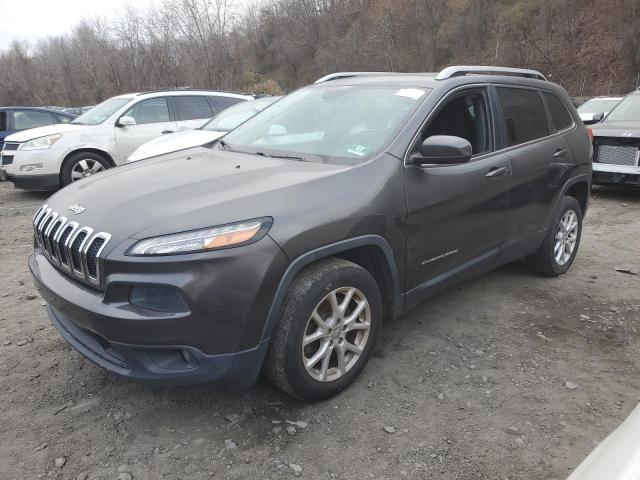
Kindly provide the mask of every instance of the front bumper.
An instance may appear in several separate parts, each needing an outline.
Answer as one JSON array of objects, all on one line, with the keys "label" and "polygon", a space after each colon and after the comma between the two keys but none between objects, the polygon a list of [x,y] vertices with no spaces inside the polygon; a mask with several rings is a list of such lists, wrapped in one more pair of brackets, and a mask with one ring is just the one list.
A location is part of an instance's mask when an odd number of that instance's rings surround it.
[{"label": "front bumper", "polygon": [[[28,190],[40,190],[45,191],[54,190],[60,188],[60,171],[62,160],[65,155],[65,151],[57,148],[50,149],[21,151],[21,149],[3,152],[11,157],[11,163],[5,164],[4,159],[2,168],[6,173],[8,180],[12,181],[16,188]],[[20,169],[28,166],[38,166],[36,170],[24,171]]]},{"label": "front bumper", "polygon": [[15,188],[19,189],[37,191],[50,191],[60,189],[60,176],[57,174],[37,175],[33,174],[27,175],[17,175],[6,173],[7,180],[12,182]]},{"label": "front bumper", "polygon": [[[232,385],[245,386],[252,384],[259,373],[270,338],[263,336],[265,321],[278,283],[274,278],[282,274],[288,262],[278,246],[268,236],[257,243],[240,248],[212,252],[200,261],[186,261],[174,256],[173,263],[150,263],[148,258],[139,263],[131,262],[125,271],[107,273],[105,291],[101,292],[72,279],[49,263],[39,249],[29,257],[29,266],[37,288],[48,304],[49,317],[62,336],[78,351],[96,364],[118,375],[161,384],[188,384],[219,381]],[[174,313],[152,311],[129,303],[129,290],[136,285],[170,285],[180,291],[189,302],[189,311]]]},{"label": "front bumper", "polygon": [[632,166],[606,164],[594,162],[593,165],[593,183],[603,185],[623,185],[640,187],[640,167]]}]

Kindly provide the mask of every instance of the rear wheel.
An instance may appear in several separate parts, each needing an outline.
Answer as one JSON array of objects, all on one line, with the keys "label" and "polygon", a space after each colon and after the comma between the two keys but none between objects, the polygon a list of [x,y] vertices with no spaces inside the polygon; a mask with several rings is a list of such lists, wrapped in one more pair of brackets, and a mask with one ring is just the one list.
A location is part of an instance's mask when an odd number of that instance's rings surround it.
[{"label": "rear wheel", "polygon": [[574,260],[580,242],[582,227],[582,209],[576,199],[565,195],[561,201],[546,237],[539,249],[526,260],[532,270],[547,276],[557,276],[567,272]]},{"label": "rear wheel", "polygon": [[106,158],[99,154],[92,152],[78,152],[70,156],[65,162],[62,169],[62,182],[63,186],[88,177],[112,167]]},{"label": "rear wheel", "polygon": [[354,263],[338,258],[319,262],[300,273],[293,282],[285,299],[281,318],[275,329],[265,366],[266,375],[278,387],[293,396],[306,401],[320,400],[335,395],[352,383],[366,365],[374,346],[382,318],[382,304],[378,286],[369,272]]}]

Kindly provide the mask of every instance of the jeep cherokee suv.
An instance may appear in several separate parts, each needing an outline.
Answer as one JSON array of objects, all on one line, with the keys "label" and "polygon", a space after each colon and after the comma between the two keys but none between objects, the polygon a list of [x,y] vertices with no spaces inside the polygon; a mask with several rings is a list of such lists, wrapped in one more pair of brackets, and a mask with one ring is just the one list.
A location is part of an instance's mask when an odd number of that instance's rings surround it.
[{"label": "jeep cherokee suv", "polygon": [[592,149],[588,134],[566,92],[535,71],[482,67],[450,67],[437,74],[337,73],[290,94],[211,145],[133,163],[68,187],[51,197],[34,215],[35,249],[28,262],[53,324],[70,344],[96,364],[123,376],[165,383],[223,382],[249,386],[262,369],[274,384],[295,397],[312,401],[333,395],[351,383],[369,361],[383,319],[397,317],[430,295],[462,279],[523,257],[543,275],[556,276],[568,271],[577,251],[590,190]]}]

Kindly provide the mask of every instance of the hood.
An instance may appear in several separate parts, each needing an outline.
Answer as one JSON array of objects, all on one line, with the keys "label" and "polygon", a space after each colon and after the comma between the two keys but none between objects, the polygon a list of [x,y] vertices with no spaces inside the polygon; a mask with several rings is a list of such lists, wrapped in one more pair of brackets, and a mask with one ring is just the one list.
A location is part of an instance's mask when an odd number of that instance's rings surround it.
[{"label": "hood", "polygon": [[[299,204],[301,198],[308,196],[311,183],[325,179],[352,167],[340,165],[304,162],[219,151],[206,148],[197,148],[187,154],[177,153],[119,167],[71,184],[52,196],[47,202],[50,207],[80,224],[112,234],[111,249],[127,238],[143,238],[209,227],[261,217],[275,217],[289,205]],[[86,209],[77,215],[69,210],[69,206],[77,204]]]},{"label": "hood", "polygon": [[24,130],[10,135],[5,138],[5,142],[17,142],[22,143],[37,138],[70,131],[78,131],[88,128],[85,126],[68,123],[66,124],[59,124],[40,127]]},{"label": "hood", "polygon": [[599,123],[591,126],[594,136],[617,137],[640,138],[640,122],[605,122],[603,123]]},{"label": "hood", "polygon": [[200,146],[213,141],[225,134],[226,132],[211,131],[203,130],[192,130],[188,131],[177,132],[157,138],[143,144],[130,155],[126,162],[132,162],[164,154],[175,152],[189,148]]}]

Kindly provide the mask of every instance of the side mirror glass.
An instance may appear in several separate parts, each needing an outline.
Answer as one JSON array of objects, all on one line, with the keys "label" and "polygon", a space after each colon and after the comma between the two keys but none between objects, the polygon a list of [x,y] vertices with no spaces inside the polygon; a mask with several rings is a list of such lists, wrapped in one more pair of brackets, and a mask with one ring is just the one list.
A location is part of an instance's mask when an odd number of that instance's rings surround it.
[{"label": "side mirror glass", "polygon": [[460,137],[441,135],[435,135],[429,137],[422,142],[417,153],[413,154],[410,159],[412,164],[419,165],[431,164],[438,165],[451,165],[467,163],[471,159],[472,153],[472,147],[469,141]]},{"label": "side mirror glass", "polygon": [[118,126],[123,127],[131,126],[136,125],[136,121],[133,117],[127,116],[122,116],[118,121]]},{"label": "side mirror glass", "polygon": [[600,112],[593,114],[590,119],[583,120],[583,124],[589,125],[601,122],[602,121],[604,117],[604,113]]}]

